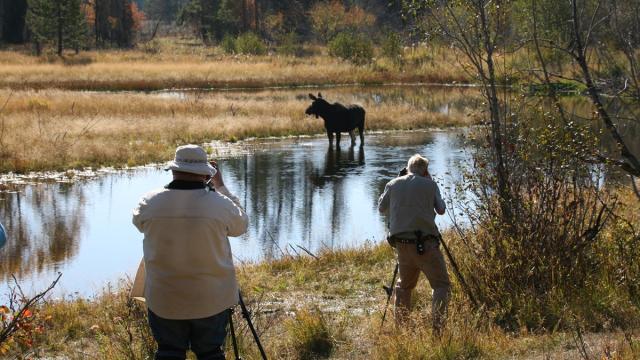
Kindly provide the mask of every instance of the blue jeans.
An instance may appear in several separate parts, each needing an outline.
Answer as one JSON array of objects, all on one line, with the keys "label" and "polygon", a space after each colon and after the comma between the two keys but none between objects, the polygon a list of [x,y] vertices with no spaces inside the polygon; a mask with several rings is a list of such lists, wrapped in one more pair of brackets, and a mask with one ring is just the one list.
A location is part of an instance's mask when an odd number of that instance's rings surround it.
[{"label": "blue jeans", "polygon": [[196,355],[199,360],[225,360],[223,347],[226,336],[226,328],[230,314],[230,310],[226,310],[210,317],[200,319],[180,320],[165,319],[158,316],[150,310],[148,312],[149,324],[154,338],[158,345],[158,349],[155,356],[155,360],[184,360],[186,357],[186,351],[190,348]]}]

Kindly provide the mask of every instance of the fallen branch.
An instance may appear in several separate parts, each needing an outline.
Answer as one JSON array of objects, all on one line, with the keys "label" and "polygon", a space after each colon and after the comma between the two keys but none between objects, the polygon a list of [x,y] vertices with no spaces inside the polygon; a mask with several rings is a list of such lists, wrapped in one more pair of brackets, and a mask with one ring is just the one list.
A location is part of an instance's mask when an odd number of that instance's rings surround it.
[{"label": "fallen branch", "polygon": [[46,295],[49,292],[56,286],[60,279],[63,274],[59,272],[55,280],[50,284],[48,288],[29,299],[26,298],[15,279],[16,285],[20,291],[23,298],[24,304],[16,314],[14,315],[9,323],[5,325],[0,333],[0,344],[1,344],[8,340],[12,335],[15,331],[19,329],[19,324],[24,318],[28,317],[29,309],[43,299]]}]

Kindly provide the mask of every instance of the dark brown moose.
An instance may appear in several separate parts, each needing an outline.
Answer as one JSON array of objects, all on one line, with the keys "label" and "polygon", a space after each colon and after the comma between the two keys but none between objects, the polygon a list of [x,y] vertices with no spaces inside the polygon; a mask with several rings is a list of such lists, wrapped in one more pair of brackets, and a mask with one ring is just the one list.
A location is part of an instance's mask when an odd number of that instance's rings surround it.
[{"label": "dark brown moose", "polygon": [[364,133],[365,111],[361,106],[355,105],[349,105],[345,106],[339,103],[335,103],[331,104],[322,98],[322,96],[319,92],[317,97],[311,94],[308,95],[314,102],[306,109],[305,114],[320,117],[324,120],[324,124],[329,141],[329,145],[332,147],[334,132],[336,137],[336,147],[339,147],[341,134],[343,132],[348,132],[351,138],[351,146],[355,146],[355,129],[358,128],[360,139],[360,146],[364,146]]}]

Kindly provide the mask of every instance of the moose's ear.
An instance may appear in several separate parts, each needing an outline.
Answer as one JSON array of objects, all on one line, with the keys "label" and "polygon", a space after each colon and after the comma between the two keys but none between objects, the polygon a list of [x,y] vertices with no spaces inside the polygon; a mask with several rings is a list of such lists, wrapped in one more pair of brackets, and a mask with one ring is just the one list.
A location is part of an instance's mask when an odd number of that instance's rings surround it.
[{"label": "moose's ear", "polygon": [[320,92],[318,94],[318,98],[322,98],[322,96]]},{"label": "moose's ear", "polygon": [[310,94],[309,93],[309,98],[315,101],[316,100],[318,99],[314,96],[315,95]]}]

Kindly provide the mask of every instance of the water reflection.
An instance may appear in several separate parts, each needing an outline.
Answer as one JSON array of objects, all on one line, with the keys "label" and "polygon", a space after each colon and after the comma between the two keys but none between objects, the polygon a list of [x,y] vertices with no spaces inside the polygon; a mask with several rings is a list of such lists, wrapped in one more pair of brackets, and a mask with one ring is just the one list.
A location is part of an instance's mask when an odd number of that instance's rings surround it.
[{"label": "water reflection", "polygon": [[51,186],[28,186],[23,193],[3,194],[0,198],[0,216],[10,236],[5,246],[0,251],[0,280],[5,281],[13,274],[20,277],[34,272],[39,273],[46,269],[55,271],[59,265],[77,254],[79,242],[85,221],[83,216],[85,201],[85,194],[81,186],[76,186],[72,184],[58,184]]},{"label": "water reflection", "polygon": [[[315,252],[324,247],[337,248],[354,246],[367,241],[382,241],[386,232],[385,219],[377,213],[377,199],[387,181],[395,175],[413,153],[419,152],[430,158],[433,172],[444,177],[446,171],[455,176],[466,162],[459,138],[459,131],[416,132],[369,135],[365,148],[355,147],[329,148],[325,137],[266,141],[246,144],[250,151],[242,151],[221,160],[225,181],[232,192],[238,195],[250,216],[250,227],[247,234],[231,241],[236,261],[252,261],[281,256],[283,252],[293,252],[299,245]],[[21,193],[1,194],[0,216],[11,236],[6,246],[0,250],[0,297],[6,293],[6,283],[11,274],[16,274],[25,288],[42,288],[61,270],[64,274],[58,292],[92,294],[107,282],[133,273],[142,253],[141,235],[131,224],[131,210],[146,191],[168,184],[169,174],[157,168],[105,175],[97,179],[70,184],[44,184],[27,186]],[[446,226],[447,218],[440,218],[441,225]]]}]

